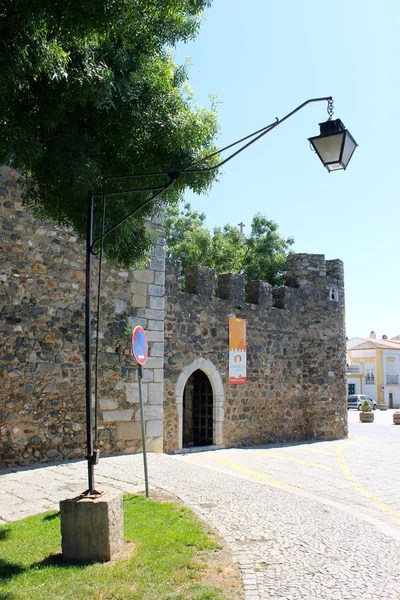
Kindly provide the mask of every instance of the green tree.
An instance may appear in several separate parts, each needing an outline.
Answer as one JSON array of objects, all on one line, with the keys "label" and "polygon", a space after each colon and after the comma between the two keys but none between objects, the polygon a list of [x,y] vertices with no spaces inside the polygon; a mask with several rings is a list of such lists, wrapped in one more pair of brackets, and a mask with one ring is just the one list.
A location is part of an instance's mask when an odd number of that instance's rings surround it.
[{"label": "green tree", "polygon": [[228,225],[215,228],[212,234],[205,224],[205,214],[192,210],[190,203],[185,203],[182,209],[175,205],[167,206],[165,224],[167,248],[168,254],[181,262],[183,271],[190,265],[199,264],[215,269],[218,274],[229,272],[244,273],[246,281],[253,280],[262,280],[275,285],[281,285],[285,284],[286,258],[294,242],[293,238],[282,238],[278,232],[279,227],[275,222],[258,213],[253,217],[250,235],[246,237],[241,232],[239,228]]},{"label": "green tree", "polygon": [[[61,0],[2,0],[0,8],[0,70],[2,77],[0,92],[0,163],[8,163],[26,173],[24,198],[38,216],[51,218],[63,225],[71,226],[81,235],[86,236],[87,190],[101,191],[101,176],[180,170],[215,150],[215,138],[218,128],[214,106],[209,110],[197,108],[187,82],[187,68],[174,63],[171,53],[176,43],[194,38],[198,30],[204,10],[212,0]],[[105,252],[111,261],[129,267],[149,248],[150,239],[144,224],[145,219],[160,208],[156,201],[106,239]],[[208,189],[217,174],[212,172],[179,179],[163,197],[164,201],[177,202],[186,186],[199,193]],[[117,222],[149,196],[136,194],[108,201],[107,221],[109,226]],[[140,181],[144,187],[164,183],[150,178]],[[129,188],[129,182],[121,182],[119,190]],[[99,215],[95,225],[99,232]]]}]

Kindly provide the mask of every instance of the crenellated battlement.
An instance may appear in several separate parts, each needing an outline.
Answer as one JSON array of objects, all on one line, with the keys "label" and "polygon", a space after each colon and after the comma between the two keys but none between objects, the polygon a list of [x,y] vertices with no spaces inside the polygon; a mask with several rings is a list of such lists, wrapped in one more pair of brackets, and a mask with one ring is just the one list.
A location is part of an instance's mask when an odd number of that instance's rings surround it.
[{"label": "crenellated battlement", "polygon": [[[250,304],[281,309],[291,309],[296,307],[296,302],[303,304],[308,299],[315,305],[317,295],[323,304],[327,301],[338,302],[343,296],[343,285],[344,277],[342,260],[325,260],[325,256],[321,254],[301,254],[290,254],[287,259],[287,285],[283,287],[275,287],[264,281],[249,281],[245,290],[244,275],[232,273],[217,275],[213,269],[197,265],[188,267],[184,276],[186,293],[200,296],[206,302],[216,298],[229,301],[232,306],[241,306],[245,304]],[[180,280],[180,264],[170,259],[166,263],[167,279],[172,285]]]},{"label": "crenellated battlement", "polygon": [[[165,339],[165,446],[166,452],[174,452],[176,447],[171,440],[185,440],[190,438],[192,411],[182,386],[178,397],[174,382],[188,381],[188,386],[193,386],[199,369],[209,377],[219,403],[225,397],[223,410],[214,407],[219,429],[213,438],[214,443],[232,446],[258,444],[299,439],[334,439],[346,436],[347,416],[345,370],[345,347],[343,265],[340,260],[326,260],[323,254],[291,254],[287,262],[287,286],[275,287],[263,281],[249,281],[245,288],[243,275],[233,274],[216,275],[212,269],[196,266],[187,269],[185,279],[181,275],[181,265],[170,261],[166,262]],[[230,321],[232,317],[243,320],[246,333],[246,383],[235,386],[229,379],[229,355]],[[222,383],[218,387],[213,378],[217,373]],[[184,279],[186,291],[182,291],[181,283]]]}]

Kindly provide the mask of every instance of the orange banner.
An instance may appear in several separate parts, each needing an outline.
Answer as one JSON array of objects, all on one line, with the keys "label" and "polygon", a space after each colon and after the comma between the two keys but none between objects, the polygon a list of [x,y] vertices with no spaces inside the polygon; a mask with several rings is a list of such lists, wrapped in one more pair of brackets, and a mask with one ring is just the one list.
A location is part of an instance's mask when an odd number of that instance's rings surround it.
[{"label": "orange banner", "polygon": [[246,383],[246,320],[231,317],[229,320],[229,384],[242,384]]}]

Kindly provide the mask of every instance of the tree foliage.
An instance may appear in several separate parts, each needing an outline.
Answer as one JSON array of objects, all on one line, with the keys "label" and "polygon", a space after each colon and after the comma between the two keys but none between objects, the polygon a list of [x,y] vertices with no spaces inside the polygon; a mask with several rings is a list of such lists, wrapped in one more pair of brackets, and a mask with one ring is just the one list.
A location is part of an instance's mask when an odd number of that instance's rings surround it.
[{"label": "tree foliage", "polygon": [[[180,170],[215,150],[215,137],[218,129],[215,111],[197,108],[187,84],[187,66],[176,66],[170,53],[177,42],[191,40],[197,33],[204,9],[212,0],[61,0],[2,0],[0,8],[0,70],[3,76],[0,91],[0,160],[26,172],[25,201],[39,216],[52,218],[61,224],[71,226],[81,235],[86,236],[87,202],[88,190],[101,191],[101,176]],[[105,252],[111,260],[130,267],[149,246],[149,237],[144,226],[144,219],[160,208],[156,201],[106,239]],[[145,201],[148,196],[136,194],[108,200],[107,222],[109,227]],[[186,185],[199,193],[209,188],[217,173],[212,172],[179,179],[162,200],[177,201]],[[159,185],[165,182],[149,178],[140,182],[141,187]],[[132,187],[132,181],[121,181],[119,190]],[[96,206],[96,227],[99,232],[99,210]]]},{"label": "tree foliage", "polygon": [[243,235],[238,226],[234,227],[228,224],[214,229],[212,233],[205,224],[205,214],[191,209],[190,203],[185,203],[182,209],[175,205],[167,207],[165,223],[167,247],[168,254],[181,262],[183,271],[190,265],[199,264],[215,269],[218,274],[230,272],[243,273],[246,281],[253,280],[262,280],[275,285],[284,285],[286,268],[286,258],[294,242],[293,238],[282,238],[278,232],[279,227],[275,222],[260,214],[256,214],[252,219],[250,236]]}]

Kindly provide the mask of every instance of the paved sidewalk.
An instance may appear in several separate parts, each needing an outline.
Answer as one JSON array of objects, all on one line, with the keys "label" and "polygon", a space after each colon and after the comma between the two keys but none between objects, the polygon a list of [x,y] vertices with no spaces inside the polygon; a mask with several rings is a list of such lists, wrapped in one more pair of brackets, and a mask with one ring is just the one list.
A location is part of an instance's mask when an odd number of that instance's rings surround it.
[{"label": "paved sidewalk", "polygon": [[[350,435],[348,440],[307,444],[276,445],[254,449],[237,449],[176,456],[148,455],[150,486],[162,489],[179,497],[219,531],[231,546],[243,574],[246,600],[338,600],[342,599],[373,600],[400,600],[400,480],[399,473],[400,427],[390,426],[390,411],[377,414],[375,424],[358,425],[356,412],[349,413]],[[86,462],[80,461],[32,469],[22,468],[4,472],[0,478],[0,522],[5,522],[57,507],[60,499],[75,495],[86,487]],[[107,487],[134,492],[143,490],[143,464],[141,455],[103,458],[96,469],[96,487],[103,490]]]}]

